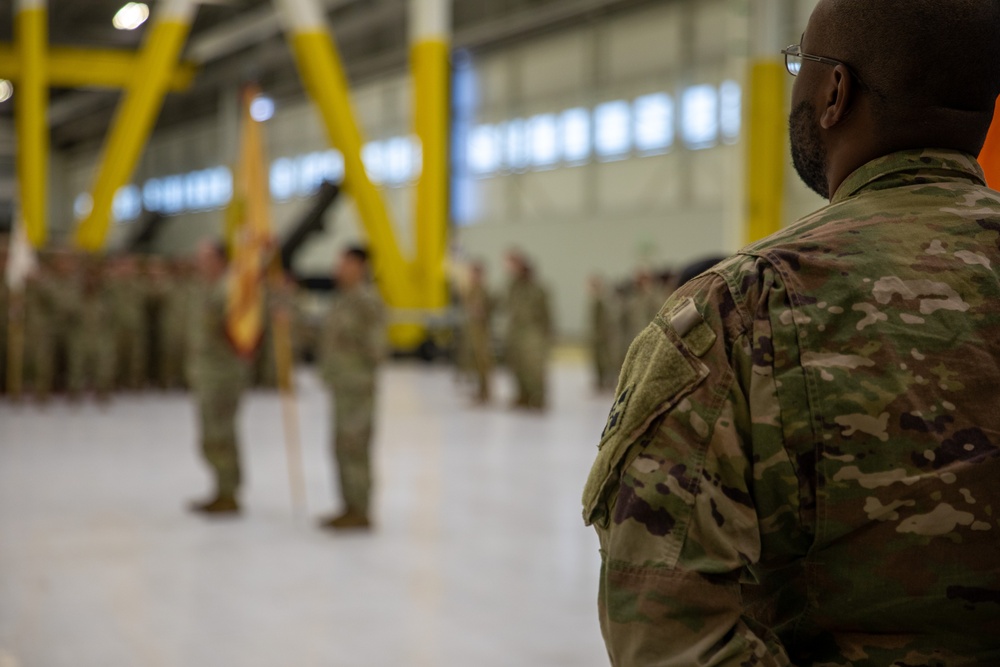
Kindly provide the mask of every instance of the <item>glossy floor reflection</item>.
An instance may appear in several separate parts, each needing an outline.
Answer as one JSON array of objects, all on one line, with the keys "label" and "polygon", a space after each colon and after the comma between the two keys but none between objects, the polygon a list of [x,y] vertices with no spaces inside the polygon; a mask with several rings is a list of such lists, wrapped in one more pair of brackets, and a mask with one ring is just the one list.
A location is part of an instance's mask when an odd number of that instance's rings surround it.
[{"label": "glossy floor reflection", "polygon": [[334,509],[326,398],[312,374],[301,376],[300,415],[308,491],[308,517],[292,517],[278,398],[257,392],[245,402],[241,420],[247,481],[242,519],[210,521],[185,513],[185,502],[207,493],[208,481],[194,446],[193,407],[182,394],[118,398],[106,411],[88,403],[74,408],[57,401],[46,408],[0,404],[0,667],[307,667],[520,667],[608,665],[594,611],[598,562],[596,538],[580,521],[580,494],[611,399],[592,395],[585,368],[566,362],[553,369],[554,405],[545,417],[512,413],[501,406],[472,409],[447,368],[400,364],[384,372],[377,442],[377,531],[371,536],[332,536],[312,528],[315,517]]}]

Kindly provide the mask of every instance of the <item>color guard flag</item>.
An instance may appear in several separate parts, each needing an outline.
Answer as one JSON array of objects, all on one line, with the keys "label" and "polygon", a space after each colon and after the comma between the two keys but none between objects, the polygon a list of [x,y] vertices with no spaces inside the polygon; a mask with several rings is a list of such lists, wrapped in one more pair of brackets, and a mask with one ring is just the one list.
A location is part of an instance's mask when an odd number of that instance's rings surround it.
[{"label": "color guard flag", "polygon": [[23,219],[19,211],[13,227],[13,235],[10,241],[6,270],[6,282],[11,292],[21,292],[28,278],[35,270],[37,266],[37,260],[34,250],[30,244],[27,235]]},{"label": "color guard flag", "polygon": [[260,94],[256,86],[247,86],[243,92],[240,154],[233,177],[233,196],[227,215],[231,260],[228,287],[226,334],[238,354],[248,357],[254,354],[262,338],[264,327],[264,276],[271,239],[268,182],[262,129],[259,122],[253,119],[250,112],[251,103]]}]

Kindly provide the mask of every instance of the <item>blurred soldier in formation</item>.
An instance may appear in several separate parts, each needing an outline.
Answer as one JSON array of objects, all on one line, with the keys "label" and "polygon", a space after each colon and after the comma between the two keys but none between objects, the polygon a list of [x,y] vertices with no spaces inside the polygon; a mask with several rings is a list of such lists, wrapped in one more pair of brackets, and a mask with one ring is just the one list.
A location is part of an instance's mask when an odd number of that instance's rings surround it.
[{"label": "blurred soldier in formation", "polygon": [[372,481],[370,452],[375,408],[377,368],[386,354],[384,307],[376,291],[369,281],[369,263],[367,250],[353,246],[342,253],[336,271],[337,292],[330,306],[320,344],[320,370],[324,381],[332,392],[334,429],[333,452],[337,466],[344,509],[342,513],[322,521],[321,527],[333,529],[366,529],[370,527],[370,502]]},{"label": "blurred soldier in formation", "polygon": [[518,393],[513,406],[542,411],[546,405],[546,384],[547,364],[552,338],[552,327],[548,294],[536,280],[533,268],[527,258],[518,251],[510,251],[507,256],[507,263],[511,278],[506,304],[508,330],[506,340],[506,361],[516,380]]},{"label": "blurred soldier in formation", "polygon": [[184,370],[192,306],[198,287],[197,280],[192,274],[192,265],[185,260],[175,260],[170,266],[169,288],[163,296],[161,315],[159,322],[160,355],[158,361],[160,378],[165,389],[170,390],[185,386]]},{"label": "blurred soldier in formation", "polygon": [[49,253],[43,262],[41,269],[29,282],[27,296],[29,344],[31,348],[34,387],[38,401],[47,402],[56,385],[59,372],[65,368],[69,360],[73,337],[79,336],[80,300],[78,265],[76,255],[64,249]]},{"label": "blurred soldier in formation", "polygon": [[101,259],[89,259],[82,273],[81,285],[78,295],[78,328],[71,336],[67,364],[67,386],[71,399],[77,399],[86,390],[93,389],[101,401],[107,400],[114,384],[113,342],[108,335],[108,327],[110,306]]},{"label": "blurred soldier in formation", "polygon": [[627,327],[625,331],[626,345],[630,344],[633,339],[650,323],[659,311],[666,298],[664,294],[654,280],[653,276],[647,269],[637,271],[626,306],[625,322]]},{"label": "blurred soldier in formation", "polygon": [[168,296],[175,288],[171,273],[169,262],[162,256],[151,256],[146,259],[141,284],[144,294],[144,312],[147,336],[147,375],[145,379],[150,386],[165,389],[167,384],[164,372],[165,342],[163,334],[165,327],[166,307]]},{"label": "blurred soldier in formation", "polygon": [[590,324],[592,358],[594,365],[596,390],[600,392],[613,390],[616,386],[619,367],[615,366],[615,358],[618,345],[612,301],[602,277],[594,275],[589,280],[590,304]]},{"label": "blurred soldier in formation", "polygon": [[207,241],[199,246],[197,255],[199,272],[202,280],[192,312],[188,366],[189,383],[193,390],[199,413],[201,451],[215,478],[215,495],[206,501],[193,504],[191,510],[211,514],[231,514],[239,511],[238,494],[241,482],[241,470],[237,437],[236,420],[241,397],[248,385],[250,369],[247,361],[238,355],[230,343],[226,333],[227,292],[225,279],[227,268],[226,250],[220,245]]},{"label": "blurred soldier in formation", "polygon": [[5,395],[8,390],[8,353],[9,349],[8,336],[8,330],[10,317],[11,299],[7,282],[6,270],[7,264],[8,240],[6,236],[0,234],[0,395]]},{"label": "blurred soldier in formation", "polygon": [[138,258],[130,255],[122,255],[112,260],[112,279],[109,286],[114,330],[116,375],[119,386],[134,390],[142,389],[146,384],[148,376],[149,337],[145,290],[140,274]]},{"label": "blurred soldier in formation", "polygon": [[485,284],[485,267],[480,263],[474,263],[471,267],[468,286],[463,302],[465,321],[465,329],[464,344],[469,363],[474,371],[477,384],[477,401],[482,404],[489,402],[491,393],[491,377],[494,364],[494,356],[492,334],[492,318],[494,306],[493,300]]}]

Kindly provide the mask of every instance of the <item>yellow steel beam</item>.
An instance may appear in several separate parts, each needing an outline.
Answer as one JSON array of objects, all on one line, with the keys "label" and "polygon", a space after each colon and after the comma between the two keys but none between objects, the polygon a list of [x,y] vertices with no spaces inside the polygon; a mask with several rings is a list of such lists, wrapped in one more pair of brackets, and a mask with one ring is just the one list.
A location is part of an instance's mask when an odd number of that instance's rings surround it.
[{"label": "yellow steel beam", "polygon": [[46,113],[48,102],[48,85],[46,68],[47,32],[47,4],[45,0],[19,0],[17,7],[15,32],[18,55],[23,65],[16,98],[17,160],[21,212],[29,241],[36,248],[44,245],[47,235],[46,201],[49,143]]},{"label": "yellow steel beam", "polygon": [[178,58],[190,28],[196,6],[194,0],[164,0],[159,3],[158,14],[141,50],[132,81],[119,106],[104,148],[100,168],[92,194],[92,209],[88,217],[82,221],[77,229],[76,242],[79,247],[93,252],[103,248],[110,224],[114,195],[130,178],[143,148],[151,131],[167,90],[170,77],[176,69]]},{"label": "yellow steel beam", "polygon": [[[47,55],[48,83],[49,87],[67,87],[126,88],[133,79],[139,56],[127,51],[110,49],[90,49],[70,47],[50,47]],[[0,78],[18,81],[22,75],[22,62],[16,48],[9,44],[0,44]],[[190,86],[198,69],[193,63],[181,63],[172,74],[169,83],[170,89],[176,91],[183,90]]]},{"label": "yellow steel beam", "polygon": [[[351,102],[348,81],[332,37],[326,29],[322,11],[313,0],[278,0],[277,5],[305,88],[320,112],[330,143],[343,154],[345,171],[344,188],[353,198],[372,249],[374,266],[382,294],[388,305],[396,309],[419,308],[421,303],[419,290],[413,279],[411,268],[402,254],[381,193],[371,181],[362,160],[363,139]],[[394,345],[401,348],[415,347],[423,338],[422,328],[414,325],[395,325],[390,330],[390,337]]]},{"label": "yellow steel beam", "polygon": [[784,111],[784,83],[788,76],[782,63],[771,60],[764,60],[751,64],[749,76],[749,119],[746,167],[747,224],[746,241],[751,242],[765,237],[781,229],[784,187],[786,122]]},{"label": "yellow steel beam", "polygon": [[411,47],[411,64],[413,73],[414,95],[415,129],[422,146],[422,172],[417,186],[415,218],[416,268],[421,285],[423,307],[431,309],[440,309],[447,305],[447,288],[445,272],[445,259],[448,240],[449,147],[449,81],[450,75],[449,46],[446,39],[420,39]]}]

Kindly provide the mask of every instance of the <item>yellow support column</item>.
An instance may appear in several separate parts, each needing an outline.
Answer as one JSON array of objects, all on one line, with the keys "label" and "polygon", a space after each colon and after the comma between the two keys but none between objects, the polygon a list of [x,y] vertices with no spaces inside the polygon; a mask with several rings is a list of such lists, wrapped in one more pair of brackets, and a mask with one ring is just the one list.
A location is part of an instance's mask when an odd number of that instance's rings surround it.
[{"label": "yellow support column", "polygon": [[782,16],[783,3],[779,0],[755,0],[751,5],[751,34],[752,49],[749,76],[746,175],[747,216],[746,241],[751,242],[765,237],[779,230],[782,226],[787,134],[787,120],[785,110],[785,81],[788,76],[780,53]]},{"label": "yellow support column", "polygon": [[448,298],[445,270],[449,220],[449,117],[451,0],[411,0],[411,66],[413,79],[415,132],[421,144],[422,168],[417,188],[415,209],[416,269],[421,288],[423,307],[432,310],[446,307]]},{"label": "yellow support column", "polygon": [[77,245],[86,250],[97,251],[104,245],[110,224],[114,197],[119,188],[127,183],[152,130],[158,113],[177,67],[179,56],[189,31],[196,7],[195,0],[162,0],[158,6],[158,13],[142,48],[132,81],[120,104],[104,147],[100,168],[92,194],[93,205],[89,216],[79,224],[76,235]]},{"label": "yellow support column", "polygon": [[19,0],[17,4],[16,29],[16,50],[21,63],[21,75],[16,89],[17,167],[20,196],[20,206],[28,239],[35,248],[41,247],[47,239],[47,213],[46,208],[49,142],[46,117],[48,104],[48,81],[46,65],[47,41],[47,0]]},{"label": "yellow support column", "polygon": [[[410,269],[400,249],[381,193],[370,180],[362,160],[363,138],[352,107],[347,79],[332,37],[328,31],[321,8],[312,0],[277,0],[276,5],[290,42],[301,78],[308,93],[320,112],[331,144],[343,154],[345,171],[344,188],[354,200],[369,240],[381,292],[388,305],[396,309],[411,309],[420,307],[420,293],[412,278]],[[422,328],[414,325],[396,325],[390,328],[390,337],[395,347],[409,349],[419,344],[423,336]]]}]

